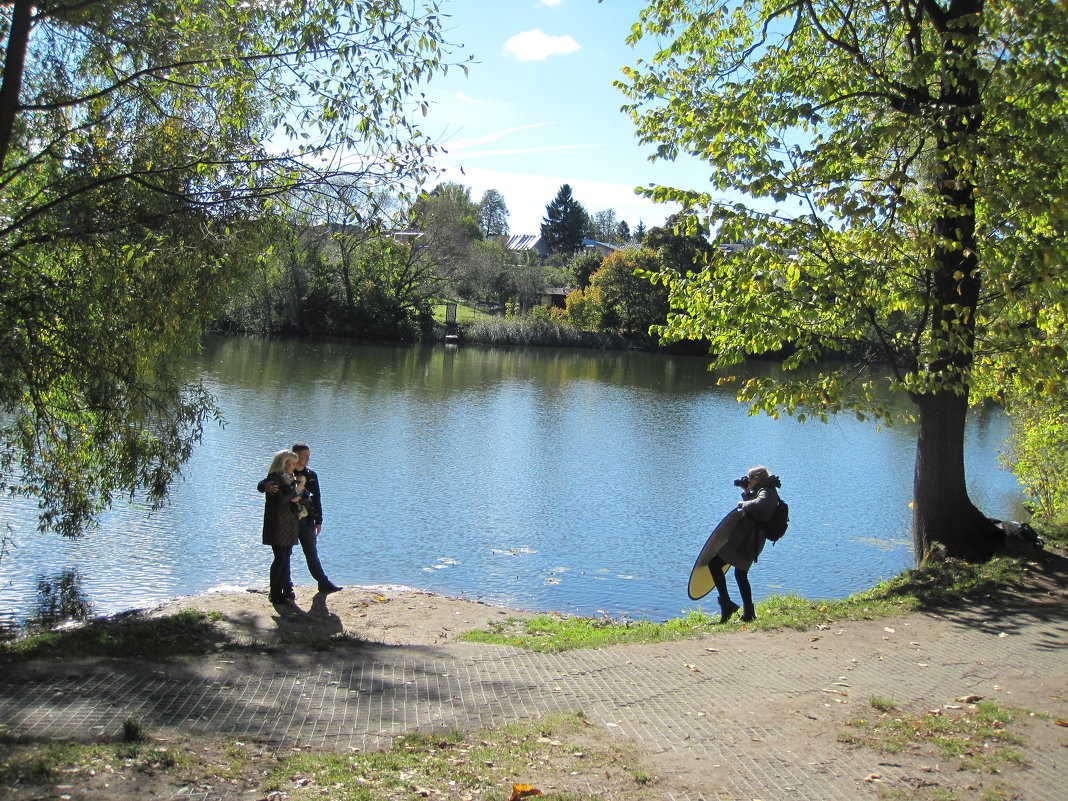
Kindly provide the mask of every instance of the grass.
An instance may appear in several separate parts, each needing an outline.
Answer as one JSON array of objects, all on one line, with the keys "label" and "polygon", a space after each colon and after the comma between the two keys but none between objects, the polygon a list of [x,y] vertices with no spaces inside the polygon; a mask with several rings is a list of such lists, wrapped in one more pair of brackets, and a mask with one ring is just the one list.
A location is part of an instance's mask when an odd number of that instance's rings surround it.
[{"label": "grass", "polygon": [[0,785],[7,790],[20,787],[50,785],[58,781],[73,783],[81,776],[87,778],[106,771],[115,772],[116,766],[124,766],[133,771],[168,771],[179,781],[197,773],[196,759],[182,749],[147,741],[106,743],[93,743],[38,741],[12,738],[0,738]]},{"label": "grass", "polygon": [[1020,713],[984,700],[974,704],[950,705],[946,708],[915,714],[900,713],[895,710],[883,711],[872,705],[881,714],[873,719],[859,719],[847,723],[848,729],[838,738],[849,745],[869,747],[883,754],[895,754],[911,750],[932,750],[940,759],[953,761],[961,771],[995,774],[1005,765],[1022,766],[1024,762],[1021,752],[1014,747],[1022,744],[1022,740],[1008,729]]},{"label": "grass", "polygon": [[907,571],[866,591],[838,600],[813,601],[795,596],[772,596],[757,605],[757,619],[749,623],[718,625],[719,613],[707,614],[698,608],[681,617],[663,622],[616,620],[610,618],[568,617],[550,614],[534,616],[525,620],[511,618],[497,622],[487,630],[469,632],[460,636],[467,641],[506,645],[544,652],[601,647],[618,644],[675,640],[715,632],[746,630],[807,629],[844,620],[877,619],[902,615],[917,610],[944,607],[971,597],[992,592],[1023,577],[1029,564],[1020,558],[998,557],[986,563],[974,564],[951,560]]},{"label": "grass", "polygon": [[449,798],[507,798],[510,789],[519,784],[535,788],[560,801],[592,801],[603,798],[655,798],[656,778],[637,764],[637,757],[631,747],[609,738],[602,727],[591,725],[581,713],[555,714],[537,720],[466,733],[412,734],[402,736],[388,751],[365,754],[294,753],[282,759],[263,785],[267,792],[282,792],[296,801],[329,796],[357,801],[416,797]]},{"label": "grass", "polygon": [[229,739],[191,738],[163,743],[148,737],[136,743],[58,743],[0,738],[0,786],[13,801],[55,797],[58,784],[72,797],[92,796],[99,798],[177,797],[198,786],[228,784],[244,797],[286,798],[295,801],[329,798],[359,801],[430,798],[507,798],[518,787],[536,788],[556,801],[651,801],[657,797],[658,780],[631,745],[611,736],[603,726],[592,725],[579,711],[484,730],[403,735],[386,751],[370,753],[334,752],[297,747],[279,753],[273,748]]},{"label": "grass", "polygon": [[[485,319],[494,319],[494,316],[473,307],[457,302],[456,321],[459,324],[466,324]],[[447,303],[440,303],[432,305],[432,311],[433,319],[439,324],[444,325],[446,321],[446,309]]]},{"label": "grass", "polygon": [[[880,754],[895,757],[894,762],[905,762],[904,753],[921,762],[935,761],[934,767],[922,768],[929,774],[939,774],[941,778],[907,778],[888,785],[877,785],[878,796],[886,801],[1011,801],[1021,797],[1016,789],[999,776],[1005,768],[1027,766],[1020,749],[1023,740],[1010,729],[1023,713],[976,698],[917,713],[899,711],[893,702],[874,696],[868,701],[876,715],[847,722],[838,739],[849,746],[868,748]],[[951,776],[968,774],[963,780],[954,780]],[[939,771],[938,762],[946,763],[944,769]]]},{"label": "grass", "polygon": [[0,657],[22,659],[91,656],[159,659],[180,656],[194,656],[216,651],[227,644],[227,639],[214,624],[221,617],[218,613],[182,610],[172,615],[156,618],[141,617],[135,614],[109,619],[94,620],[70,630],[32,632],[25,636],[0,643]]}]

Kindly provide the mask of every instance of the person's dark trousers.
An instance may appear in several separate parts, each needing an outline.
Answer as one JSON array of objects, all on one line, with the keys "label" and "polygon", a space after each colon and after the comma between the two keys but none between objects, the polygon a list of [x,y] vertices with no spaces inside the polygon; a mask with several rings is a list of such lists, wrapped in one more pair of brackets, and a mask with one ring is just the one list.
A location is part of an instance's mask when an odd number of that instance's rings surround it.
[{"label": "person's dark trousers", "polygon": [[740,571],[735,568],[735,576],[743,604],[743,613],[742,620],[747,622],[755,619],[755,608],[753,600],[751,586],[747,575],[747,571]]},{"label": "person's dark trousers", "polygon": [[[709,563],[709,569],[718,592],[721,615],[720,623],[726,623],[740,607],[731,601],[727,587],[724,572],[725,562],[718,556],[714,556]],[[742,589],[742,583],[739,579],[739,588]],[[749,585],[746,578],[746,585]]]},{"label": "person's dark trousers", "polygon": [[322,567],[317,551],[317,536],[314,525],[305,525],[302,520],[299,529],[299,541],[302,548],[309,571],[311,575],[321,587],[331,584]]},{"label": "person's dark trousers", "polygon": [[270,567],[270,590],[271,600],[281,600],[284,593],[292,584],[290,576],[290,569],[292,549],[291,545],[285,546],[272,546],[274,558]]}]

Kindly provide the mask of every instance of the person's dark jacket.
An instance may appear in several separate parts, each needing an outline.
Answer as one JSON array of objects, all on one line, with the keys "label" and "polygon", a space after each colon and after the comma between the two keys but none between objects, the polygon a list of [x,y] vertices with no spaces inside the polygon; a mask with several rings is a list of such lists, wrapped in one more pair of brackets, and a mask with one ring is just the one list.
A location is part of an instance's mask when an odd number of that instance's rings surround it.
[{"label": "person's dark jacket", "polygon": [[757,561],[766,543],[762,528],[771,518],[779,502],[777,489],[782,485],[778,476],[771,475],[753,490],[745,489],[742,493],[742,503],[739,508],[743,516],[729,538],[729,548],[733,550],[732,558],[725,559],[740,569],[748,570],[752,563]]},{"label": "person's dark jacket", "polygon": [[313,526],[322,526],[323,516],[320,487],[317,472],[307,467],[302,470],[294,470],[295,477],[305,476],[306,480],[305,489],[311,496],[306,503],[309,513],[303,521],[305,525]]},{"label": "person's dark jacket", "polygon": [[[294,545],[298,542],[299,520],[293,512],[294,505],[292,500],[295,495],[295,488],[291,482],[287,483],[279,473],[271,473],[257,485],[258,491],[263,492],[265,497],[262,537],[263,544],[282,547]],[[266,492],[266,485],[271,482],[278,486],[278,493]]]}]

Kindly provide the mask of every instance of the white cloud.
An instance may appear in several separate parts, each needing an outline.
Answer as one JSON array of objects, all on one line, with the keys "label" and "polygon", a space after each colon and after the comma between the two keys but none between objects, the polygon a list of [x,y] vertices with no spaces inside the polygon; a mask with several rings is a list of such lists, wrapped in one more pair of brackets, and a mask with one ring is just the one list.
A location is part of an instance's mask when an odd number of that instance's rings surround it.
[{"label": "white cloud", "polygon": [[446,147],[450,152],[473,146],[484,144],[496,141],[510,134],[530,129],[548,126],[555,124],[550,122],[543,122],[505,129],[479,136],[462,139],[446,143]]},{"label": "white cloud", "polygon": [[476,105],[482,105],[485,101],[480,100],[469,96],[461,92],[455,92],[454,97],[459,101]]},{"label": "white cloud", "polygon": [[534,29],[514,35],[507,40],[504,46],[504,52],[514,56],[521,61],[543,60],[552,55],[568,54],[579,50],[580,46],[570,35],[556,36],[551,36],[538,29]]},{"label": "white cloud", "polygon": [[554,7],[559,5],[563,0],[540,0],[539,4],[550,7]]}]

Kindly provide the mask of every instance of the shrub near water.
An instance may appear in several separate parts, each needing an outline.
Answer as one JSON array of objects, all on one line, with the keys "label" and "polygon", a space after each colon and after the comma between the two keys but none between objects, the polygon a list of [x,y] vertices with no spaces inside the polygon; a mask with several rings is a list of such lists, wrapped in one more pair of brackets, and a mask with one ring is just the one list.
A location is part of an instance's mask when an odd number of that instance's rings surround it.
[{"label": "shrub near water", "polygon": [[475,321],[464,327],[464,337],[467,341],[491,345],[526,345],[611,348],[626,346],[627,342],[619,337],[582,331],[569,325],[560,325],[545,319],[530,317],[494,317]]}]

